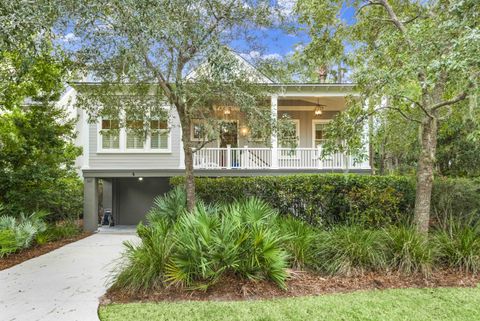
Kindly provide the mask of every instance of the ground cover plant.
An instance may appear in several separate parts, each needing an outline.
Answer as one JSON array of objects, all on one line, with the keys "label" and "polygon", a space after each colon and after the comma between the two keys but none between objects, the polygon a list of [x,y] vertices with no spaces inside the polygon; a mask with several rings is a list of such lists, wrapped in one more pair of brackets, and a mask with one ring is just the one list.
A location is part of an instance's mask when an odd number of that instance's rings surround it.
[{"label": "ground cover plant", "polygon": [[80,228],[74,221],[68,221],[53,223],[47,223],[48,212],[42,211],[38,211],[28,215],[22,213],[17,217],[1,214],[2,210],[0,207],[0,258],[3,258],[14,253],[30,248],[36,245],[43,245],[50,242],[73,237],[78,235],[82,232]]},{"label": "ground cover plant", "polygon": [[[396,275],[400,278],[410,276],[415,284],[446,285],[457,284],[459,278],[477,277],[479,257],[480,230],[475,222],[455,219],[447,227],[437,227],[428,236],[417,232],[414,227],[404,222],[381,227],[371,226],[356,222],[335,225],[313,225],[292,216],[284,216],[266,202],[257,198],[249,198],[226,204],[211,204],[197,203],[193,211],[186,210],[186,199],[181,188],[177,187],[163,198],[157,198],[149,214],[147,225],[141,224],[137,227],[142,243],[126,243],[126,250],[112,277],[111,293],[145,294],[162,293],[171,289],[214,291],[228,279],[231,285],[241,280],[266,282],[284,290],[300,275],[312,278],[311,286],[316,286],[321,277],[345,278],[369,276],[381,285],[384,275]],[[248,292],[246,283],[243,291]]]}]

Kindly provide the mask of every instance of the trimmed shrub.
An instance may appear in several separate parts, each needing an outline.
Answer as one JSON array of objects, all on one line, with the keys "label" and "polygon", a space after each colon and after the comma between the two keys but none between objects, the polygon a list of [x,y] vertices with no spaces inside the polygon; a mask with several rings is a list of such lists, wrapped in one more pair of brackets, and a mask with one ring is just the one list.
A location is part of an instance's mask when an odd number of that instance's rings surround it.
[{"label": "trimmed shrub", "polygon": [[418,233],[414,228],[407,226],[392,226],[385,230],[385,245],[386,255],[390,268],[406,274],[410,274],[420,272],[424,274],[429,274],[431,270],[434,255],[427,236]]},{"label": "trimmed shrub", "polygon": [[[199,197],[207,203],[230,203],[241,198],[256,197],[261,198],[279,211],[282,215],[292,215],[314,225],[335,225],[341,223],[359,223],[369,226],[382,226],[408,219],[412,211],[415,193],[412,180],[406,177],[390,176],[376,176],[347,174],[307,174],[303,175],[260,177],[240,177],[196,178],[196,190]],[[173,185],[179,185],[183,183],[183,177],[175,177],[170,180]]]},{"label": "trimmed shrub", "polygon": [[382,230],[374,230],[366,229],[359,225],[337,227],[327,232],[322,232],[316,246],[316,253],[314,267],[319,270],[334,275],[350,275],[361,274],[366,271],[381,270],[387,268],[387,259],[385,254],[384,233]]},{"label": "trimmed shrub", "polygon": [[[314,225],[334,226],[340,224],[358,224],[369,227],[382,227],[397,223],[406,224],[411,223],[415,197],[415,183],[413,178],[404,176],[378,176],[351,174],[302,174],[300,175],[252,177],[226,177],[212,178],[200,177],[196,178],[196,189],[198,197],[209,204],[218,203],[227,204],[236,200],[253,196],[264,200],[284,215],[292,215]],[[450,212],[459,218],[470,215],[473,210],[480,208],[480,179],[469,179],[435,178],[432,197],[432,225],[441,225]],[[184,177],[172,177],[171,184],[175,186],[183,185]]]}]

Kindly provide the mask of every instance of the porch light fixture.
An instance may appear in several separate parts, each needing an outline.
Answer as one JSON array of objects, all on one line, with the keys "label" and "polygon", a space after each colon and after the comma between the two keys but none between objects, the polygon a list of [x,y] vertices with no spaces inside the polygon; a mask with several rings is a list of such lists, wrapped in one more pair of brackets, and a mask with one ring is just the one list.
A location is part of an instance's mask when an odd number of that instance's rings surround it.
[{"label": "porch light fixture", "polygon": [[314,112],[315,116],[319,116],[323,114],[324,108],[325,110],[326,105],[321,104],[320,105],[319,100],[317,100],[317,106],[315,108]]},{"label": "porch light fixture", "polygon": [[231,108],[230,107],[226,107],[224,110],[224,114],[226,115],[230,115],[231,113]]},{"label": "porch light fixture", "polygon": [[143,181],[143,177],[138,177],[139,182],[140,181]]}]

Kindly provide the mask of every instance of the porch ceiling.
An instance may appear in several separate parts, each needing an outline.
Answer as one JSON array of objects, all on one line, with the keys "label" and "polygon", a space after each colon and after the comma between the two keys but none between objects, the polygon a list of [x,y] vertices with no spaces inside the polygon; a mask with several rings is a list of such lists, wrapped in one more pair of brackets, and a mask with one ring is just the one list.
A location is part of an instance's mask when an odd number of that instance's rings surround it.
[{"label": "porch ceiling", "polygon": [[325,105],[325,111],[341,111],[345,110],[345,103],[346,105],[345,97],[283,97],[278,99],[278,106],[279,110],[298,110],[313,111],[318,104]]}]

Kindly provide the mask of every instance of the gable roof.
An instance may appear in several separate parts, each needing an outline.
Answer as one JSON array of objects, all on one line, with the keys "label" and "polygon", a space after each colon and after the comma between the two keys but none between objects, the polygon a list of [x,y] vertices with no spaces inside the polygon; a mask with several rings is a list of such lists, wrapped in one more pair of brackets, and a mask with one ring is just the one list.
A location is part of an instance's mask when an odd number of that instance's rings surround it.
[{"label": "gable roof", "polygon": [[[249,80],[255,83],[262,84],[274,84],[274,81],[258,70],[254,65],[249,62],[244,58],[233,50],[229,49],[229,51],[239,64],[241,68],[251,76]],[[185,78],[191,80],[195,79],[198,72],[203,70],[208,67],[208,62],[205,61],[188,73]]]}]

